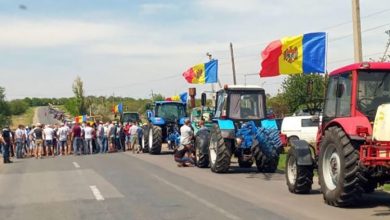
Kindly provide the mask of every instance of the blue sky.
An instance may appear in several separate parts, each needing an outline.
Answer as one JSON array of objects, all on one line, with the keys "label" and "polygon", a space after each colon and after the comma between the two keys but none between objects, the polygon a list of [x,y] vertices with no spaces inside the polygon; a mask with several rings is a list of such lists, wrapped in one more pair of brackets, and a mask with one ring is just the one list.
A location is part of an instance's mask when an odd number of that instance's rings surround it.
[{"label": "blue sky", "polygon": [[[229,42],[233,42],[235,50],[237,77],[239,83],[244,83],[245,75],[260,72],[260,52],[268,43],[281,37],[316,31],[326,31],[329,35],[328,60],[328,70],[353,62],[353,48],[351,16],[351,1],[324,0],[320,1],[304,0],[289,1],[285,0],[182,0],[160,1],[104,0],[69,0],[65,1],[53,0],[0,0],[0,86],[6,87],[7,99],[30,97],[55,97],[72,96],[71,85],[76,76],[80,76],[84,82],[87,95],[117,95],[141,98],[149,97],[152,90],[169,97],[186,90],[189,86],[180,74],[194,64],[207,61],[206,52],[211,52],[220,62],[220,79],[223,85],[232,83],[229,49]],[[366,59],[380,57],[388,38],[384,31],[390,28],[390,8],[385,0],[361,1],[361,11],[363,35],[363,51]],[[284,78],[280,77],[261,79],[257,76],[246,76],[247,83],[261,85],[271,94],[276,94]],[[210,89],[208,85],[197,85],[198,93]],[[20,4],[26,5],[27,10],[19,9]]]}]

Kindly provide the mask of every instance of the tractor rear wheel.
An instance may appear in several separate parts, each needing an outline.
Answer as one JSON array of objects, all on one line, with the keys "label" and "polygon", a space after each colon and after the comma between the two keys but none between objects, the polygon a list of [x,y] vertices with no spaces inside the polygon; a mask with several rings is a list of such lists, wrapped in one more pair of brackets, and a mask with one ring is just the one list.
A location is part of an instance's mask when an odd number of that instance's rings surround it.
[{"label": "tractor rear wheel", "polygon": [[318,161],[319,180],[324,199],[327,204],[334,206],[347,206],[352,205],[362,196],[364,181],[360,173],[359,160],[359,151],[354,148],[349,139],[341,128],[337,127],[331,127],[326,130],[320,147],[319,162]]},{"label": "tractor rear wheel", "polygon": [[259,149],[255,155],[256,163],[257,168],[259,172],[270,173],[274,173],[276,172],[279,160],[279,155],[276,149],[272,149],[272,152],[269,154],[268,155],[263,152]]},{"label": "tractor rear wheel", "polygon": [[152,126],[152,127],[149,131],[149,141],[148,139],[149,153],[152,154],[159,154],[161,153],[162,141],[162,131],[160,127],[156,126]]},{"label": "tractor rear wheel", "polygon": [[212,171],[216,173],[224,173],[228,172],[230,164],[231,155],[231,151],[226,144],[224,139],[221,134],[221,131],[218,125],[213,125],[212,129],[211,129],[209,150],[210,166]]},{"label": "tractor rear wheel", "polygon": [[297,157],[295,149],[291,147],[288,152],[286,159],[286,163],[285,172],[287,185],[290,192],[298,194],[303,194],[310,193],[311,189],[312,189],[313,177],[313,166],[308,166],[298,165],[297,162]]},{"label": "tractor rear wheel", "polygon": [[207,168],[209,165],[209,147],[210,131],[206,130],[202,131],[199,131],[196,136],[195,138],[196,164],[199,168]]},{"label": "tractor rear wheel", "polygon": [[142,142],[141,144],[142,148],[142,152],[144,153],[148,153],[149,149],[148,141],[149,137],[149,127],[145,127],[143,128],[142,137]]}]

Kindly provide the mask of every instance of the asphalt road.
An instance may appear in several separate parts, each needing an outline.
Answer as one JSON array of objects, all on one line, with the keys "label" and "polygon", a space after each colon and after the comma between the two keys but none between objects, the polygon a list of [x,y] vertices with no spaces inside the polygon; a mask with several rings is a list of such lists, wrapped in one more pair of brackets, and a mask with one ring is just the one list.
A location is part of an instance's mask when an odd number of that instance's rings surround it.
[{"label": "asphalt road", "polygon": [[324,204],[317,185],[312,195],[293,195],[288,192],[285,183],[283,174],[266,174],[256,173],[254,169],[233,168],[230,174],[219,175],[212,173],[207,169],[191,168],[180,168],[175,165],[170,154],[156,156],[145,154],[134,155],[128,152],[100,155],[76,156],[68,156],[52,158],[15,160],[14,164],[0,166],[0,219],[15,220],[26,219],[135,219],[294,219],[390,219],[390,194],[378,192],[366,197],[357,208],[349,209],[334,208]]},{"label": "asphalt road", "polygon": [[38,107],[36,110],[33,122],[34,122],[34,124],[38,123],[38,122],[42,124],[51,124],[60,123],[60,121],[59,121],[53,117],[53,115],[49,113],[49,108],[47,107]]}]

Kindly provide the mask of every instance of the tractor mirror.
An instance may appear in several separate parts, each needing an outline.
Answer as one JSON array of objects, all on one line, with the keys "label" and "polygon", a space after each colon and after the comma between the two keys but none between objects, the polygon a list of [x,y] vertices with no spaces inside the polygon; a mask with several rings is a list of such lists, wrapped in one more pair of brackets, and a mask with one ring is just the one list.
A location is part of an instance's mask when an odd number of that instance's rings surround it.
[{"label": "tractor mirror", "polygon": [[206,98],[206,93],[202,93],[201,96],[201,104],[202,106],[206,106],[207,96]]}]

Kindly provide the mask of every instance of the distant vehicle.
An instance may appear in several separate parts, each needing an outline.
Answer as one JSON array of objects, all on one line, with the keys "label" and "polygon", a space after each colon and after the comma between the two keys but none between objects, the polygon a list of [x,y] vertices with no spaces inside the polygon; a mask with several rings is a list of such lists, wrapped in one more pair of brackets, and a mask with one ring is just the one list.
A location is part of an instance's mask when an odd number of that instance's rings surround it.
[{"label": "distant vehicle", "polygon": [[313,116],[307,115],[309,116],[297,116],[285,117],[283,120],[281,128],[281,133],[286,135],[287,137],[288,143],[291,143],[291,141],[298,140],[304,140],[310,143],[315,143],[318,130],[319,120],[314,120]]},{"label": "distant vehicle", "polygon": [[208,127],[206,128],[211,129],[213,125],[212,120],[214,112],[215,111],[213,107],[206,107],[202,106],[202,107],[193,108],[193,109],[191,112],[190,121],[191,119],[193,130],[194,128],[194,133],[196,134],[199,129],[199,127],[198,123],[202,118],[205,122],[205,127]]},{"label": "distant vehicle", "polygon": [[120,120],[122,123],[129,122],[141,122],[139,113],[137,112],[123,112],[121,115]]}]

